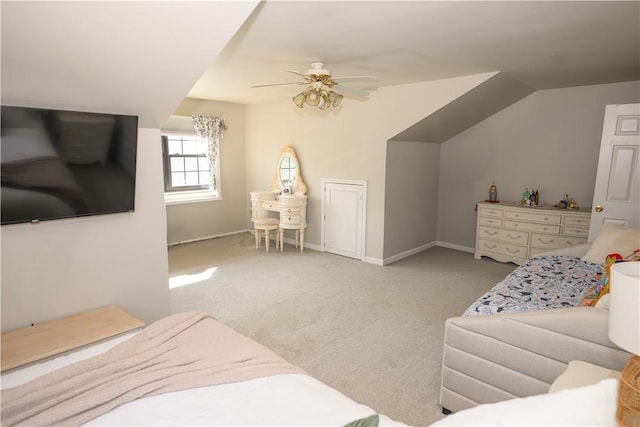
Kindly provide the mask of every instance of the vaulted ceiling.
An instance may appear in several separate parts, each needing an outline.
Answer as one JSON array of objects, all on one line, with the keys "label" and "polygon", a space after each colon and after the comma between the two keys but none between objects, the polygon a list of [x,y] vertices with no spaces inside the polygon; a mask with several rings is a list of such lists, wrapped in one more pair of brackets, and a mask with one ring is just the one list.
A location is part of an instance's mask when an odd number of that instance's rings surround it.
[{"label": "vaulted ceiling", "polygon": [[640,79],[640,3],[636,1],[384,1],[266,1],[261,3],[189,93],[188,97],[246,103],[289,98],[300,90],[295,86],[250,89],[252,85],[301,81],[285,70],[292,69],[304,72],[315,61],[324,61],[335,76],[370,75],[378,78],[378,83],[354,86],[365,89],[498,71],[534,90],[635,80]]},{"label": "vaulted ceiling", "polygon": [[334,75],[374,75],[378,83],[354,86],[367,89],[497,71],[501,76],[493,81],[534,90],[640,79],[640,2],[634,1],[499,1],[495,2],[477,1],[196,1],[38,2],[5,0],[0,2],[2,25],[2,102],[9,103],[140,114],[142,126],[160,127],[185,97],[244,103],[291,98],[300,88],[293,86],[250,89],[252,85],[300,81],[286,69],[305,71],[313,61],[323,60]]}]

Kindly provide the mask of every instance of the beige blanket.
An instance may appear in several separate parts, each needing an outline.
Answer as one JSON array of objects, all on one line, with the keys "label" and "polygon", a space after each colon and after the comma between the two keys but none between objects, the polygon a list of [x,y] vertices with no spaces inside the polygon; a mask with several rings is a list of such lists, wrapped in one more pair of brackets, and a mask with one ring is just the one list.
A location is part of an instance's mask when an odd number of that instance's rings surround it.
[{"label": "beige blanket", "polygon": [[2,390],[2,406],[0,419],[3,426],[16,425],[79,425],[99,416],[122,404],[142,397],[191,388],[241,381],[277,374],[305,373],[300,369],[290,364],[268,349],[224,325],[205,313],[190,312],[170,316],[152,324],[129,340],[120,344],[103,354],[57,370],[18,387]]}]

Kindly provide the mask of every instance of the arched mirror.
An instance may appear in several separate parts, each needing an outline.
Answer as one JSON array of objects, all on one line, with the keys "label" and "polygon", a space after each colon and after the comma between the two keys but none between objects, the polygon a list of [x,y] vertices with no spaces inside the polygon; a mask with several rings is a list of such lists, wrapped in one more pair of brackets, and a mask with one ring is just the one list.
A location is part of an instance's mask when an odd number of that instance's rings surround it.
[{"label": "arched mirror", "polygon": [[292,147],[287,145],[282,150],[278,162],[276,172],[271,187],[272,190],[281,192],[283,194],[297,194],[301,195],[306,194],[307,189],[302,179],[300,167],[296,154]]}]

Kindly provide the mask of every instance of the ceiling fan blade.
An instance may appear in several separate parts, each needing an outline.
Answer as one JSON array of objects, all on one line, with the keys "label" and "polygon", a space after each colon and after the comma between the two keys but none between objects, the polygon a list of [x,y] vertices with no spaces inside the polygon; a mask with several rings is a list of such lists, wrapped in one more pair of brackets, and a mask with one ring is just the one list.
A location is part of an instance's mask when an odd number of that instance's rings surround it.
[{"label": "ceiling fan blade", "polygon": [[298,71],[294,70],[285,70],[288,72],[302,77],[306,77],[306,75]]},{"label": "ceiling fan blade", "polygon": [[360,97],[368,97],[369,93],[367,91],[355,88],[349,86],[345,86],[340,84],[335,84],[332,89],[339,91],[339,92],[348,93],[355,96]]},{"label": "ceiling fan blade", "polygon": [[257,85],[251,86],[251,88],[255,88],[268,87],[275,86],[294,85],[302,85],[306,83],[302,82],[290,82],[288,83],[281,83],[269,84]]},{"label": "ceiling fan blade", "polygon": [[379,81],[375,77],[371,76],[346,76],[344,77],[334,77],[333,80],[339,83],[342,82],[375,82]]}]

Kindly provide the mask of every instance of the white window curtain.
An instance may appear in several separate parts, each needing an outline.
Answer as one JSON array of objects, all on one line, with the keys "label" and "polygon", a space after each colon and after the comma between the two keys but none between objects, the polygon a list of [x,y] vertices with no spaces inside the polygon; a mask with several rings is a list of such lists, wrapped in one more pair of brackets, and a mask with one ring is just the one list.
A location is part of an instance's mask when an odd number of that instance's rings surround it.
[{"label": "white window curtain", "polygon": [[211,166],[210,181],[210,190],[217,190],[216,175],[216,158],[219,151],[219,144],[224,132],[227,128],[222,118],[218,117],[213,117],[198,115],[193,115],[192,118],[195,130],[199,138],[205,142],[208,146],[209,161]]}]

